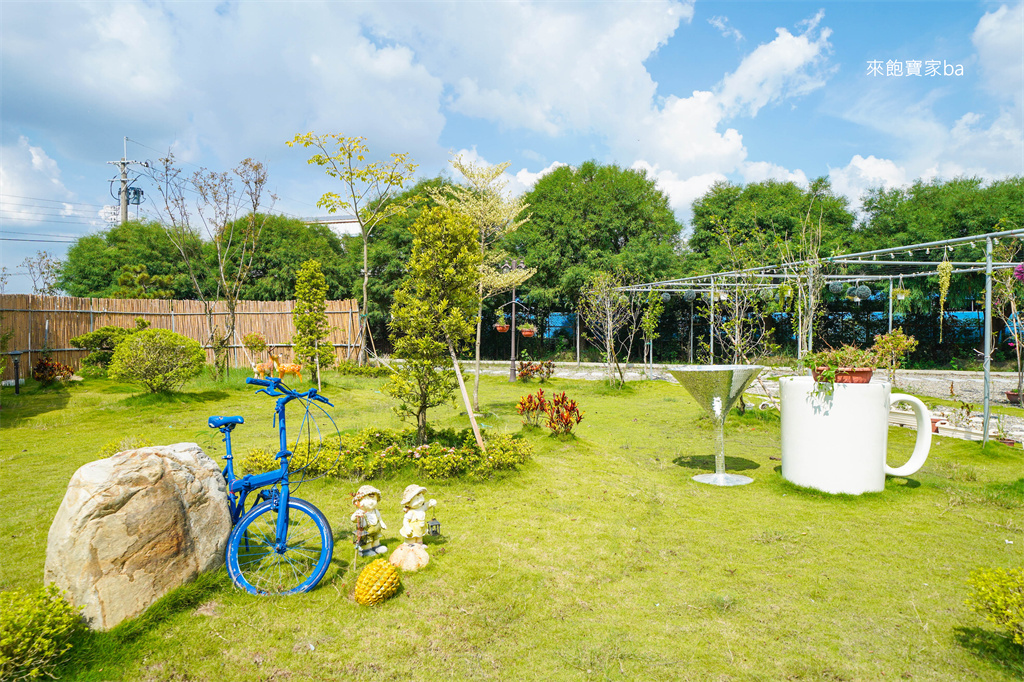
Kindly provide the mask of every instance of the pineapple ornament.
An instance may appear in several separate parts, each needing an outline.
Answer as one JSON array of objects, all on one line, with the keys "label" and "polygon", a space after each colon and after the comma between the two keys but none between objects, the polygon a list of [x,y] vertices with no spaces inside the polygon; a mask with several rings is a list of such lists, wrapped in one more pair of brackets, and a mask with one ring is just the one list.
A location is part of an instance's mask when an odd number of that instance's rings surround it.
[{"label": "pineapple ornament", "polygon": [[384,558],[378,558],[366,566],[358,576],[355,589],[355,599],[357,603],[367,606],[373,606],[380,603],[394,595],[397,591],[400,583],[399,575],[396,567]]}]

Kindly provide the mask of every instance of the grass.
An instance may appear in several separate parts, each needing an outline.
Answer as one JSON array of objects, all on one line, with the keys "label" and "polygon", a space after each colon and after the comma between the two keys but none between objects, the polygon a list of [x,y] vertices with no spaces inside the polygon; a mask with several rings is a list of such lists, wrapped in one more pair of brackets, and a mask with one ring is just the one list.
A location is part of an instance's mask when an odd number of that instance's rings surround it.
[{"label": "grass", "polygon": [[[79,640],[62,672],[67,680],[477,680],[1019,680],[1024,673],[1023,654],[964,605],[969,571],[978,566],[1014,567],[1024,563],[1024,450],[936,437],[927,465],[911,479],[890,478],[883,493],[836,497],[795,487],[780,477],[778,416],[757,411],[731,415],[727,425],[727,468],[755,478],[749,487],[717,488],[694,483],[689,477],[713,469],[711,426],[682,388],[662,382],[640,382],[615,392],[598,383],[555,380],[544,389],[565,390],[587,413],[574,438],[558,440],[537,429],[524,432],[537,448],[536,460],[520,472],[489,481],[426,482],[445,536],[431,546],[431,564],[419,573],[404,575],[401,595],[374,609],[357,606],[350,596],[354,585],[348,518],[357,481],[317,481],[299,493],[326,512],[338,540],[333,565],[320,587],[305,595],[259,600],[233,588],[222,570],[175,591],[138,619]],[[3,388],[0,424],[5,550],[0,561],[0,588],[40,586],[48,531],[70,475],[112,439],[134,434],[159,443],[195,441],[217,459],[223,444],[204,424],[209,414],[244,414],[247,423],[234,432],[239,449],[274,440],[269,400],[245,388],[239,375],[230,384],[199,383],[172,397],[140,395],[132,388],[99,378],[52,391],[29,385],[18,398]],[[341,429],[399,425],[378,379],[337,378],[325,387]],[[535,388],[484,376],[481,383],[482,421],[492,431],[520,431],[514,400]],[[397,546],[401,491],[413,480],[401,477],[379,483],[389,546]],[[901,463],[912,449],[913,431],[891,429],[891,463]],[[432,410],[430,422],[439,427],[466,425],[459,406]]]}]

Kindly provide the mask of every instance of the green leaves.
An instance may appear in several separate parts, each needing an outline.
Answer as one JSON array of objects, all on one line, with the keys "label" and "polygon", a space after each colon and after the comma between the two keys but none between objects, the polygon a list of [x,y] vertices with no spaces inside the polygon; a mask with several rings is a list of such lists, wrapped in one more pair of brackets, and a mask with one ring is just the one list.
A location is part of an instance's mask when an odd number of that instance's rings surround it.
[{"label": "green leaves", "polygon": [[330,326],[326,314],[326,296],[328,288],[319,260],[311,259],[303,263],[297,275],[295,290],[295,306],[293,310],[293,319],[296,332],[293,338],[293,352],[296,360],[308,370],[315,382],[318,378],[318,366],[320,371],[332,366],[335,359],[334,347],[329,343]]},{"label": "green leaves", "polygon": [[447,400],[454,389],[455,376],[449,352],[449,343],[456,350],[472,336],[476,322],[478,269],[480,261],[475,228],[470,218],[446,208],[431,208],[424,211],[412,227],[413,243],[406,282],[395,292],[391,325],[395,355],[406,360],[385,387],[388,393],[399,400],[398,412],[417,416],[420,434],[425,436],[426,410]]}]

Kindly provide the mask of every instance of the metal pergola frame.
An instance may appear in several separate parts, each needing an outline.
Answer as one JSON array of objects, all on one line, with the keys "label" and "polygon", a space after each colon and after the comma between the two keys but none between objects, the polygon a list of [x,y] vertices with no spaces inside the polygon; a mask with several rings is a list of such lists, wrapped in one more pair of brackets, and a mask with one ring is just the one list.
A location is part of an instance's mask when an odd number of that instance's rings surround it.
[{"label": "metal pergola frame", "polygon": [[[1016,267],[1018,263],[992,262],[992,249],[1000,238],[1024,237],[1024,228],[1010,230],[842,255],[659,281],[620,287],[620,291],[679,293],[690,291],[709,294],[713,300],[716,290],[727,294],[730,289],[744,288],[756,291],[776,289],[791,280],[802,280],[813,274],[826,283],[889,281],[889,330],[892,331],[892,302],[893,280],[935,276],[936,270],[896,274],[860,273],[824,274],[821,269],[835,265],[844,269],[872,267],[937,267],[940,261],[920,261],[900,260],[896,254],[905,253],[912,257],[914,251],[935,249],[952,250],[953,246],[984,243],[985,261],[952,261],[952,275],[985,272],[984,344],[984,397],[983,444],[987,443],[991,409],[990,387],[992,339],[992,272]],[[712,305],[710,321],[711,364],[714,364],[714,309]],[[806,343],[809,351],[813,338],[813,304]],[[798,332],[798,356],[804,355],[802,332]],[[878,256],[890,256],[879,261]]]}]

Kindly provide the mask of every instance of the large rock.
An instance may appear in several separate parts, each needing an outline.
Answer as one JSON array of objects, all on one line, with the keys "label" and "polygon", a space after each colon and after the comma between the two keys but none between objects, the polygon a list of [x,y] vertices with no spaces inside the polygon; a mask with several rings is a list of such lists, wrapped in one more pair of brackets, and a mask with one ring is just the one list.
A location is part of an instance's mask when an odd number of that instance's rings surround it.
[{"label": "large rock", "polygon": [[193,442],[145,448],[121,452],[109,458],[86,464],[74,474],[48,535],[44,580],[67,592],[73,604],[84,607],[83,613],[93,628],[107,630],[127,618],[139,615],[161,596],[196,577],[199,573],[222,565],[231,524],[224,479],[216,463]]}]

